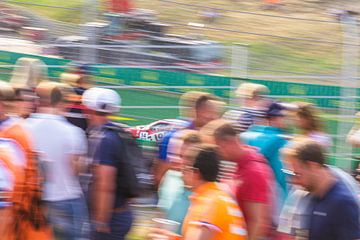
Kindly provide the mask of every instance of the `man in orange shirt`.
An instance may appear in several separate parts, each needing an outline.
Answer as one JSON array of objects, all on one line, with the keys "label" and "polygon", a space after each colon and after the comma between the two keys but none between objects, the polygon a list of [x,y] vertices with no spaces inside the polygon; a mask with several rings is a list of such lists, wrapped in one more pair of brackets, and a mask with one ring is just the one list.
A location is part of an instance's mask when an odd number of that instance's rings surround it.
[{"label": "man in orange shirt", "polygon": [[34,239],[39,240],[51,239],[51,235],[43,214],[43,209],[41,203],[41,192],[39,175],[35,160],[35,155],[32,150],[28,134],[21,124],[20,120],[14,119],[7,116],[7,111],[9,106],[9,102],[14,98],[15,93],[11,86],[8,83],[0,81],[0,137],[3,138],[11,139],[18,143],[25,153],[26,163],[23,169],[23,174],[18,174],[16,177],[12,201],[11,213],[12,217],[10,227],[7,229],[8,233],[4,239],[9,240],[30,240]]},{"label": "man in orange shirt", "polygon": [[242,212],[236,202],[217,181],[220,161],[215,146],[205,145],[201,145],[188,151],[185,155],[185,165],[183,169],[183,176],[185,184],[192,189],[193,193],[190,197],[191,204],[189,208],[188,213],[184,221],[182,232],[182,236],[177,236],[168,232],[162,231],[157,232],[161,234],[166,235],[172,239],[201,240],[242,240],[247,239],[247,232]]}]

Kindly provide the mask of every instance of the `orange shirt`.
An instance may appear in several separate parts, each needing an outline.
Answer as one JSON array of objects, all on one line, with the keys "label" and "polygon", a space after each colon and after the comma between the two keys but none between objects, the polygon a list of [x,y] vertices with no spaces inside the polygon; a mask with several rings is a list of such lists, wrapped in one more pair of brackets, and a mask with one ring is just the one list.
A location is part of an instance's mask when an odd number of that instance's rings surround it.
[{"label": "orange shirt", "polygon": [[210,182],[198,187],[190,197],[191,204],[184,222],[183,229],[183,235],[186,236],[187,231],[191,228],[206,227],[214,231],[214,238],[211,240],[242,240],[247,239],[247,232],[243,214],[236,202],[225,190],[221,189],[220,183]]},{"label": "orange shirt", "polygon": [[[19,121],[8,119],[1,124],[0,135],[1,138],[7,138],[16,141],[25,153],[26,161],[23,174],[17,174],[16,185],[15,185],[12,199],[14,204],[12,208],[14,216],[12,227],[9,231],[13,232],[8,237],[0,238],[6,240],[11,240],[15,239],[20,240],[30,240],[34,239],[39,240],[45,240],[52,239],[52,235],[50,229],[47,225],[44,218],[42,206],[38,205],[41,199],[40,181],[37,167],[28,134]],[[21,214],[25,214],[30,217],[26,218]],[[36,229],[34,226],[34,221],[38,226]]]}]

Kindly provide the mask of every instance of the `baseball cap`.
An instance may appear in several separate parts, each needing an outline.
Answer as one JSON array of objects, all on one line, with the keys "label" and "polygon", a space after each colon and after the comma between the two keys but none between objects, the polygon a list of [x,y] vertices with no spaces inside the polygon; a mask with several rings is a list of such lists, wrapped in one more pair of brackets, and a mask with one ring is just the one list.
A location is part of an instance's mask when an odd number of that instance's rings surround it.
[{"label": "baseball cap", "polygon": [[275,102],[271,102],[267,108],[265,116],[270,117],[274,117],[285,116],[284,111],[293,111],[297,110],[297,106],[295,104],[287,103]]},{"label": "baseball cap", "polygon": [[88,108],[97,112],[106,113],[113,113],[118,112],[121,104],[121,99],[119,95],[116,91],[109,89],[95,87],[89,89],[84,92],[82,99],[82,103]]}]

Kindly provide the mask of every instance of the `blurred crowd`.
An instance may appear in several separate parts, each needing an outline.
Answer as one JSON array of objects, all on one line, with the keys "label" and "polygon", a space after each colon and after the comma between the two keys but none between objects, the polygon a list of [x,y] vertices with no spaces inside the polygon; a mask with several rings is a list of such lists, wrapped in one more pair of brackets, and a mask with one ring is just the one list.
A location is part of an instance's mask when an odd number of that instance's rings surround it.
[{"label": "blurred crowd", "polygon": [[[359,186],[355,178],[339,168],[327,165],[327,152],[332,146],[331,137],[324,132],[317,107],[308,103],[285,103],[269,98],[269,89],[265,86],[252,83],[242,83],[236,91],[237,105],[230,110],[224,112],[226,104],[210,93],[191,91],[182,95],[179,102],[180,117],[189,124],[170,130],[158,144],[158,151],[150,170],[153,176],[153,187],[159,212],[143,239],[188,239],[192,240],[279,239],[343,240],[360,239]],[[90,69],[85,64],[61,75],[59,82],[31,80],[25,83],[21,81],[0,82],[0,215],[1,221],[0,230],[1,240],[83,239],[120,240],[126,238],[134,223],[134,212],[132,205],[135,199],[141,197],[145,191],[141,180],[143,151],[124,125],[110,121],[109,117],[120,110],[121,98],[117,92],[106,88],[92,87],[89,80]],[[360,127],[356,124],[347,137],[350,145],[360,146]]]}]

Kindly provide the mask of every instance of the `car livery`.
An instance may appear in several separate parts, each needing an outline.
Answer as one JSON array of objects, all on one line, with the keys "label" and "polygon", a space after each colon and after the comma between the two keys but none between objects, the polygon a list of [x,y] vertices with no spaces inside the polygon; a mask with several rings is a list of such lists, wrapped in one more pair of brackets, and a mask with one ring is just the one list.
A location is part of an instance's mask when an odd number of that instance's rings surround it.
[{"label": "car livery", "polygon": [[133,137],[141,140],[158,142],[162,139],[167,132],[178,129],[186,127],[188,124],[188,122],[183,120],[175,119],[162,119],[164,120],[159,120],[151,123],[147,125],[135,126],[137,127],[131,127],[127,129],[133,136]]}]

